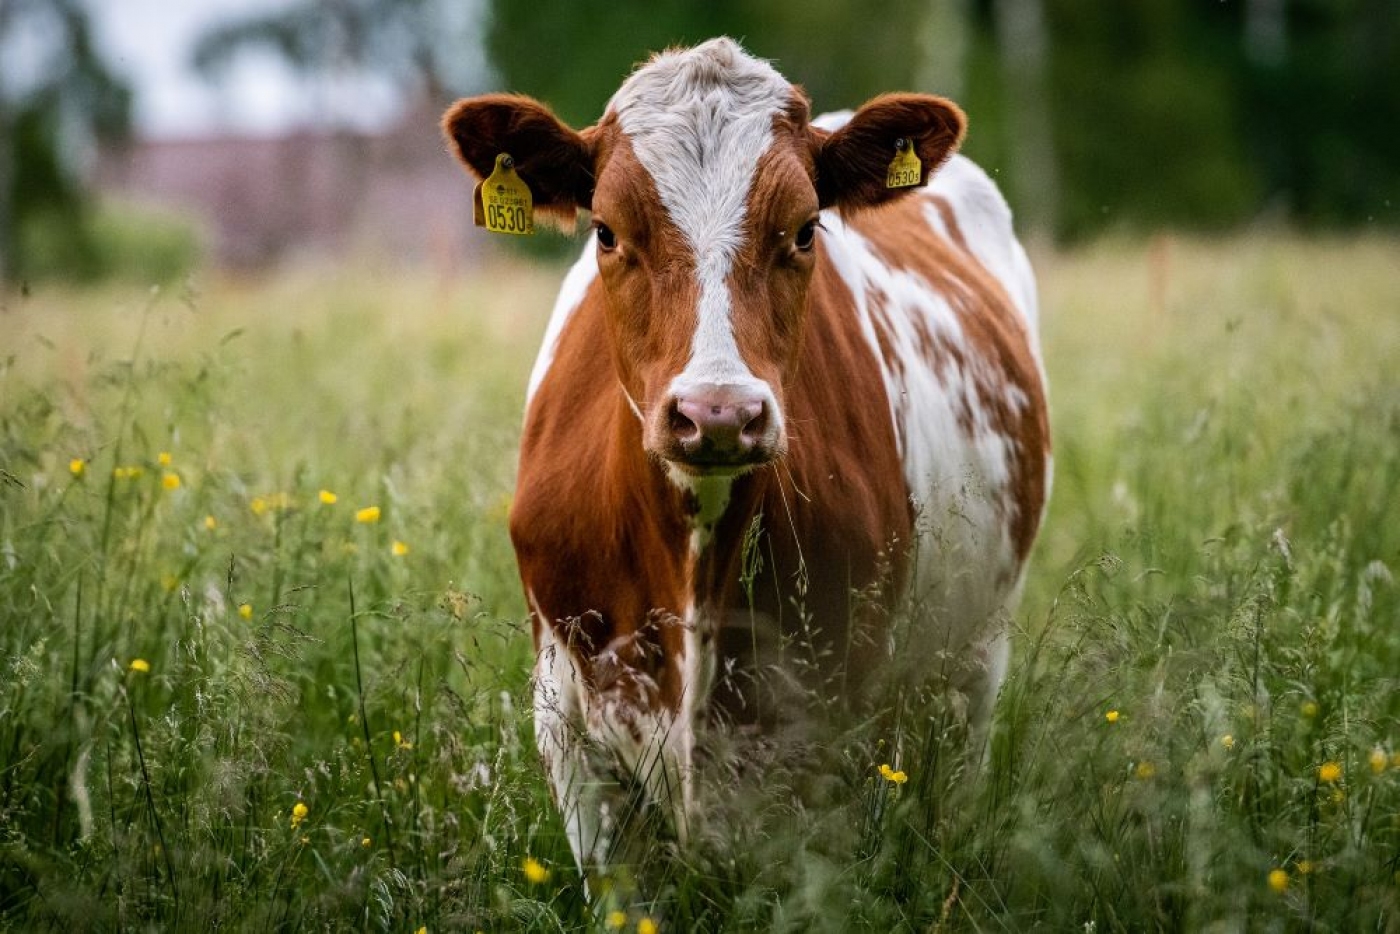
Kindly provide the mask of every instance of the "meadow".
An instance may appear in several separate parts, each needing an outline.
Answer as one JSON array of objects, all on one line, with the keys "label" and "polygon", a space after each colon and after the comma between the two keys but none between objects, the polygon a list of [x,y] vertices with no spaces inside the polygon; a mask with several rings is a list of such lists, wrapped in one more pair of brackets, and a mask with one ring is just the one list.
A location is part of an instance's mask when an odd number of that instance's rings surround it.
[{"label": "meadow", "polygon": [[962,754],[940,704],[902,703],[901,738],[843,733],[818,757],[765,763],[727,822],[591,912],[534,755],[528,685],[531,648],[506,530],[523,388],[561,270],[507,259],[454,278],[365,266],[290,271],[262,281],[203,275],[171,289],[35,287],[0,304],[0,927],[18,930],[750,931],[1400,931],[1400,297],[1399,242],[1386,238],[1306,239],[1278,233],[1215,239],[1114,240],[1036,256],[1055,436],[1056,484],[1013,637],[1014,655],[985,764]]}]

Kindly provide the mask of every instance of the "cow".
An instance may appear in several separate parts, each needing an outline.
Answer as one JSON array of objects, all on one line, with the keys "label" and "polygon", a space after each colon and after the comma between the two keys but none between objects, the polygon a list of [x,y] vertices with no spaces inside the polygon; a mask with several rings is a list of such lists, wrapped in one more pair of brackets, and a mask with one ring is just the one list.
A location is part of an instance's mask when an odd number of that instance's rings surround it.
[{"label": "cow", "polygon": [[[627,77],[595,125],[575,132],[533,98],[497,93],[456,102],[441,122],[450,147],[475,179],[488,179],[503,155],[530,190],[536,215],[570,226],[584,210],[592,221],[586,247],[564,279],[530,379],[510,528],[535,642],[534,717],[538,749],[576,861],[585,877],[606,870],[629,793],[641,793],[684,842],[696,815],[697,734],[763,728],[785,696],[735,674],[767,665],[765,650],[801,629],[817,647],[814,664],[797,672],[851,699],[896,666],[915,675],[951,656],[963,661],[947,688],[966,698],[969,720],[984,724],[1008,665],[1008,626],[1051,485],[1051,455],[1034,277],[1003,198],[984,172],[958,154],[966,119],[955,103],[929,94],[886,93],[854,111],[812,119],[806,93],[728,38],[656,54]],[[887,630],[897,611],[913,615],[897,645]]]}]

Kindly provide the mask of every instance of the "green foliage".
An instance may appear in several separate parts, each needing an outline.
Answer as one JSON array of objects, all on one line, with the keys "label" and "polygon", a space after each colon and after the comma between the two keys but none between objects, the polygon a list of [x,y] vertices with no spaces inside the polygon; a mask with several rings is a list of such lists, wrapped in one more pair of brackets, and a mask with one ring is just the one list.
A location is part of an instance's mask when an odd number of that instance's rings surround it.
[{"label": "green foliage", "polygon": [[193,271],[201,252],[196,234],[186,220],[146,209],[117,205],[100,208],[84,205],[74,214],[56,210],[34,212],[20,230],[17,254],[27,258],[21,269],[25,281],[85,283],[114,280],[145,284],[172,284]]},{"label": "green foliage", "polygon": [[986,760],[965,748],[954,701],[913,690],[889,696],[891,715],[872,724],[745,749],[703,787],[709,821],[686,852],[644,835],[591,918],[533,751],[527,682],[531,650],[504,524],[523,382],[558,273],[505,265],[464,284],[397,280],[363,272],[156,295],[38,291],[6,309],[10,338],[0,388],[0,926],[591,930],[619,911],[629,932],[648,916],[670,931],[1388,929],[1400,918],[1400,583],[1400,397],[1394,385],[1398,290],[1391,239],[1338,243],[1238,240],[1101,246],[1039,259],[1056,434],[1057,484],[1030,578]]},{"label": "green foliage", "polygon": [[102,261],[87,216],[87,196],[79,177],[78,155],[97,139],[118,139],[129,129],[131,91],[100,57],[92,41],[88,10],[79,0],[11,0],[0,6],[0,54],[14,54],[25,46],[26,59],[39,62],[38,76],[0,69],[0,281],[24,281],[43,268],[70,268],[79,279],[90,275]]}]

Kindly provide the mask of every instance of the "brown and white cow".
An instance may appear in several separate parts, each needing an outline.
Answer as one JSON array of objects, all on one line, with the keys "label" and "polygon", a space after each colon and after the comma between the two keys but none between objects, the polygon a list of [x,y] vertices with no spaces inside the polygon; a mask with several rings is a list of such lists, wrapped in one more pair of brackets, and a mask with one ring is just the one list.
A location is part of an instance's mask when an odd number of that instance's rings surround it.
[{"label": "brown and white cow", "polygon": [[[620,779],[639,784],[684,836],[692,814],[696,731],[721,699],[737,718],[754,706],[737,679],[715,677],[747,662],[740,647],[767,644],[801,624],[824,649],[816,654],[851,688],[897,662],[913,670],[953,654],[968,661],[959,687],[983,719],[1005,673],[1007,615],[1016,600],[1050,485],[1050,452],[1033,276],[1001,195],[983,172],[954,152],[964,133],[964,115],[948,100],[921,94],[887,94],[850,113],[812,119],[803,92],[727,38],[656,56],[627,78],[596,125],[576,133],[528,97],[493,95],[459,101],[444,117],[444,131],[471,174],[485,178],[501,153],[510,153],[539,210],[571,223],[581,208],[591,212],[593,235],[563,284],[530,383],[511,533],[533,622],[536,739],[576,857],[585,871],[606,864],[625,797]],[[927,187],[888,188],[886,174],[899,147],[913,144]],[[915,614],[913,636],[893,651],[885,631],[893,607]],[[739,585],[746,544],[764,558],[756,578]]]}]

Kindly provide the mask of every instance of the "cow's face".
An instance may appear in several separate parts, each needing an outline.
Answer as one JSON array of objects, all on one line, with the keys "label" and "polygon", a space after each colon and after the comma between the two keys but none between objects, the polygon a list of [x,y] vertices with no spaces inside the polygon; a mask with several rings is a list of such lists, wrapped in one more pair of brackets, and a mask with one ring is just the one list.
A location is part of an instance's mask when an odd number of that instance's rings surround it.
[{"label": "cow's face", "polygon": [[963,114],[947,101],[924,95],[892,95],[872,100],[832,135],[810,126],[806,98],[767,64],[749,57],[729,40],[716,40],[690,50],[663,54],[636,72],[615,95],[601,123],[580,133],[567,129],[534,100],[500,95],[461,101],[448,112],[443,125],[466,165],[479,177],[489,174],[498,153],[510,152],[539,209],[571,221],[578,208],[590,209],[598,268],[608,299],[614,370],[622,392],[641,423],[644,448],[667,464],[673,477],[738,473],[782,456],[788,441],[783,397],[802,337],[813,271],[821,248],[820,211],[830,206],[849,211],[881,203],[910,189],[886,188],[886,174],[900,141],[912,144],[921,164],[920,182],[952,152],[963,134]]}]

